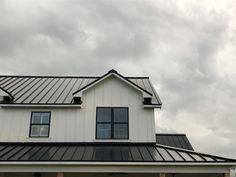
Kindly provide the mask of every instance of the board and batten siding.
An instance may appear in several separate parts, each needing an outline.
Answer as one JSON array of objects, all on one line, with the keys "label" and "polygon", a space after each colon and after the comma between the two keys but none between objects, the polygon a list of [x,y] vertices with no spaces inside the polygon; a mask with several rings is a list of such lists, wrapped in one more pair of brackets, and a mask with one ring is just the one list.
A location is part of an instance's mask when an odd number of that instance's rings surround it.
[{"label": "board and batten siding", "polygon": [[[120,141],[141,142],[155,142],[155,131],[154,108],[144,108],[142,103],[143,99],[142,93],[114,76],[110,76],[96,85],[83,92],[82,99],[83,103],[81,108],[4,108],[0,108],[0,142],[26,142],[30,141],[69,142],[87,142],[104,141],[95,139],[96,129],[96,107],[129,107],[129,140],[121,140]],[[31,113],[33,111],[51,111],[51,121],[49,138],[29,138],[29,133]],[[111,140],[112,141],[118,141],[120,140]]]}]

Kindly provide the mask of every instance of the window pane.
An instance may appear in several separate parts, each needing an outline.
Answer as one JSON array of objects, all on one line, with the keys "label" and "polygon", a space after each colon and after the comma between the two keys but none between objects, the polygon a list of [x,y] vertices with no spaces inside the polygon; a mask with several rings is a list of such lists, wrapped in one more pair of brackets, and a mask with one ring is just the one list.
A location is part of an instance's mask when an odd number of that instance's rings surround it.
[{"label": "window pane", "polygon": [[128,109],[126,108],[114,108],[114,122],[128,122]]},{"label": "window pane", "polygon": [[49,121],[50,113],[42,113],[41,115],[43,125],[44,124],[49,124]]},{"label": "window pane", "polygon": [[31,130],[31,136],[40,136],[40,125],[32,125]]},{"label": "window pane", "polygon": [[41,113],[32,113],[32,123],[35,124],[40,124],[41,122]]},{"label": "window pane", "polygon": [[104,139],[112,138],[111,137],[111,125],[109,124],[97,124],[97,138]]},{"label": "window pane", "polygon": [[97,108],[97,122],[111,122],[111,108]]},{"label": "window pane", "polygon": [[49,126],[47,125],[41,125],[40,130],[40,136],[48,136],[49,128]]},{"label": "window pane", "polygon": [[119,139],[127,139],[128,137],[128,125],[126,124],[114,124],[114,138]]}]

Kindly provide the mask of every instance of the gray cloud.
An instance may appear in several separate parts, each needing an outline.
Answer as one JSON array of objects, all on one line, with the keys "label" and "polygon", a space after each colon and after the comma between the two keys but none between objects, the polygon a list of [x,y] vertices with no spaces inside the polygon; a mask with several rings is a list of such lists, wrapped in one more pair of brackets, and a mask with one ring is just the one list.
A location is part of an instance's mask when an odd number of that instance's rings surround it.
[{"label": "gray cloud", "polygon": [[236,102],[235,92],[236,88],[235,81],[236,77],[234,57],[236,53],[235,49],[236,27],[235,19],[236,5],[234,1],[219,2],[214,4],[209,1],[180,1],[176,2],[159,0],[151,1],[113,1],[105,0],[93,1],[57,0],[37,1],[33,3],[28,0],[14,1],[0,1],[0,74],[12,74],[93,75],[101,75],[113,67],[125,75],[131,75],[135,76],[146,75],[150,76],[163,101],[163,109],[157,112],[157,127],[159,132],[186,132],[197,150],[236,158],[235,148],[236,148],[235,135],[236,113],[234,109]]}]

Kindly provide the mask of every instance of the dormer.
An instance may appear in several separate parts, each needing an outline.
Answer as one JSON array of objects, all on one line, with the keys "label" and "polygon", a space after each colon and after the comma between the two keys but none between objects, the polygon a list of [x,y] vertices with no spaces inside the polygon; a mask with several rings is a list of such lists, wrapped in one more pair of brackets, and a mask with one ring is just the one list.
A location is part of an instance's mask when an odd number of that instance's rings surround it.
[{"label": "dormer", "polygon": [[[106,79],[112,77],[114,77],[125,83],[141,93],[142,93],[143,101],[143,106],[146,107],[152,107],[161,108],[161,102],[158,96],[156,95],[155,95],[146,89],[131,81],[126,77],[123,76],[116,71],[116,70],[113,69],[109,71],[109,72],[98,78],[89,84],[81,88],[73,93],[73,103],[81,105],[83,103],[82,96],[85,91],[93,87],[102,82]],[[158,104],[154,104],[153,105],[152,100],[154,96],[157,98],[159,103]],[[155,92],[154,94],[156,94]]]}]

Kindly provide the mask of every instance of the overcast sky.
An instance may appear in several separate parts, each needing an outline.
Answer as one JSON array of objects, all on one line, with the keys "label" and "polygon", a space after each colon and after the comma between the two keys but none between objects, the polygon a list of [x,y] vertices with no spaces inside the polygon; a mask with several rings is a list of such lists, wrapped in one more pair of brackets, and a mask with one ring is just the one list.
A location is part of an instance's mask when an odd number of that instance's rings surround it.
[{"label": "overcast sky", "polygon": [[156,124],[158,132],[181,133],[186,133],[197,151],[236,158],[236,28],[236,1],[223,0],[184,0],[145,0],[141,1],[117,0],[64,0],[34,0],[0,0],[0,74],[35,75],[102,75],[112,68],[126,76],[149,76],[163,101],[163,109],[157,111],[156,118]]}]

